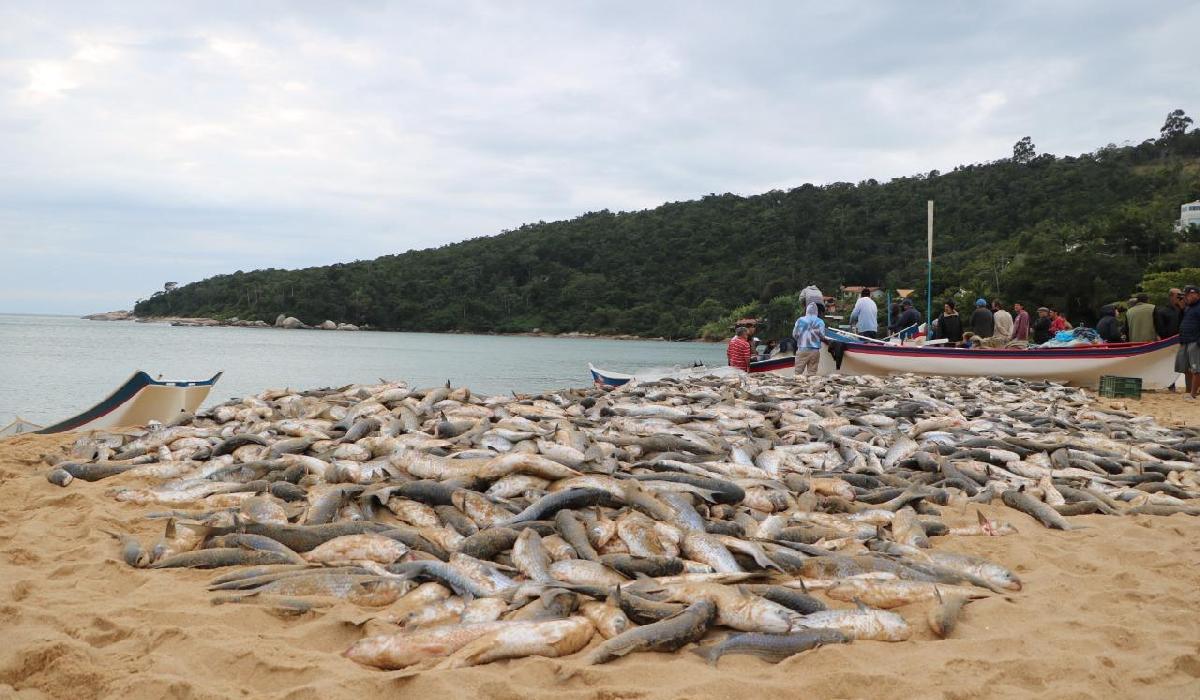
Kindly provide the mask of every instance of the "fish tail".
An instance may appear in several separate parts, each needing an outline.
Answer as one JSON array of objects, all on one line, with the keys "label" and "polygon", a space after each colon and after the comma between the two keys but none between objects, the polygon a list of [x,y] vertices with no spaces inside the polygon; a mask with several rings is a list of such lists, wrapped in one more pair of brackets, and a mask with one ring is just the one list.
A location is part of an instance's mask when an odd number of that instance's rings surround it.
[{"label": "fish tail", "polygon": [[689,650],[704,659],[711,665],[716,665],[720,655],[719,644],[714,644],[706,646],[698,646]]}]

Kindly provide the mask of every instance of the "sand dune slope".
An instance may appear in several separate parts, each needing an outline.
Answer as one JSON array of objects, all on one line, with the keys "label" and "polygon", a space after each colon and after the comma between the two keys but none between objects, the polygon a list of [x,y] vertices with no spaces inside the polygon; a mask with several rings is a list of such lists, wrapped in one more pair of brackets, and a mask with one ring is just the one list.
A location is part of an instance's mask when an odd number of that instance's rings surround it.
[{"label": "sand dune slope", "polygon": [[[1007,508],[983,508],[985,514],[1014,522],[1020,534],[1002,538],[959,538],[936,546],[992,557],[1016,570],[1025,582],[1024,592],[971,603],[952,639],[937,641],[925,627],[923,607],[900,608],[918,632],[912,641],[894,644],[867,642],[816,650],[774,665],[747,656],[726,656],[715,669],[691,653],[639,655],[599,667],[581,667],[576,660],[529,659],[407,677],[361,668],[339,654],[363,633],[352,621],[360,611],[344,603],[317,615],[283,619],[251,605],[211,605],[204,586],[211,572],[131,569],[117,558],[115,541],[101,529],[136,533],[146,542],[161,534],[162,522],[139,517],[152,509],[117,503],[105,495],[104,482],[59,488],[46,482],[40,455],[62,443],[64,438],[21,436],[0,444],[0,697],[359,698],[388,693],[406,697],[575,698],[925,697],[1200,698],[1200,517],[1073,518],[1088,529],[1054,532]],[[975,513],[947,511],[945,518],[951,524],[971,522]]]}]

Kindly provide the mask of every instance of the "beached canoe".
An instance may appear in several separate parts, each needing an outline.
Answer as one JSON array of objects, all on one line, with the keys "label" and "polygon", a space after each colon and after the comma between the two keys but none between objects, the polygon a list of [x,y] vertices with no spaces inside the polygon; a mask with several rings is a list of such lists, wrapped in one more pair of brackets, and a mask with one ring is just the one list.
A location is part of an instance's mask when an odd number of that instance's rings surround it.
[{"label": "beached canoe", "polygon": [[635,379],[641,382],[660,380],[666,378],[684,379],[711,376],[722,376],[740,371],[730,367],[711,367],[702,364],[690,367],[650,368],[637,371],[633,373],[624,373],[600,369],[589,363],[588,368],[594,382],[597,386],[606,387],[614,387],[621,386]]},{"label": "beached canoe", "polygon": [[153,421],[165,423],[170,421],[182,412],[195,412],[223,373],[219,372],[207,380],[156,380],[143,371],[136,371],[124,384],[102,401],[77,415],[36,431],[41,434],[141,425],[145,425]]},{"label": "beached canoe", "polygon": [[[993,376],[1066,382],[1078,386],[1096,388],[1102,375],[1141,378],[1143,389],[1162,389],[1175,381],[1174,360],[1178,345],[1174,337],[1149,343],[1124,343],[1054,348],[1014,349],[973,349],[857,343],[846,344],[839,372],[845,374],[883,375],[910,373],[925,375],[968,376]],[[827,348],[821,359],[831,358]]]}]

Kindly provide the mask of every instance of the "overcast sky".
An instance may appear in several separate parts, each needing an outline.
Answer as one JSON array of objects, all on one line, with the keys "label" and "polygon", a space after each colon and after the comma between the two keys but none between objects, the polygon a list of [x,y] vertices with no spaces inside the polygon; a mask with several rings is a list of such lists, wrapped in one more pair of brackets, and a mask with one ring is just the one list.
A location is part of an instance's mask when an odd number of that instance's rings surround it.
[{"label": "overcast sky", "polygon": [[170,281],[186,282],[233,270],[321,265],[428,247],[600,209],[631,210],[723,192],[750,194],[803,184],[888,178],[1007,157],[1015,140],[1030,134],[1041,153],[1078,154],[1104,145],[1154,137],[1170,109],[1200,110],[1195,47],[1200,5],[1175,2],[594,2],[17,2],[0,4],[0,312],[84,313],[126,307]]}]

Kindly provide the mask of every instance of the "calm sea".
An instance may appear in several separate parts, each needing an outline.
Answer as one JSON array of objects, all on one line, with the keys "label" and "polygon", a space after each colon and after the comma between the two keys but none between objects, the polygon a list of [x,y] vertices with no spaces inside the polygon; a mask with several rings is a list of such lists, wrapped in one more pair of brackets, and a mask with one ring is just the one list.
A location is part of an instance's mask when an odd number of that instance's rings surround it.
[{"label": "calm sea", "polygon": [[349,332],[230,328],[187,328],[155,323],[89,321],[71,317],[0,315],[0,428],[17,415],[42,425],[68,417],[104,398],[138,368],[168,379],[198,379],[224,370],[206,405],[276,387],[311,388],[388,380],[405,380],[416,387],[450,382],[483,394],[538,391],[590,384],[587,363],[619,371],[692,363],[725,364],[722,344],[585,339],[372,332]]}]

